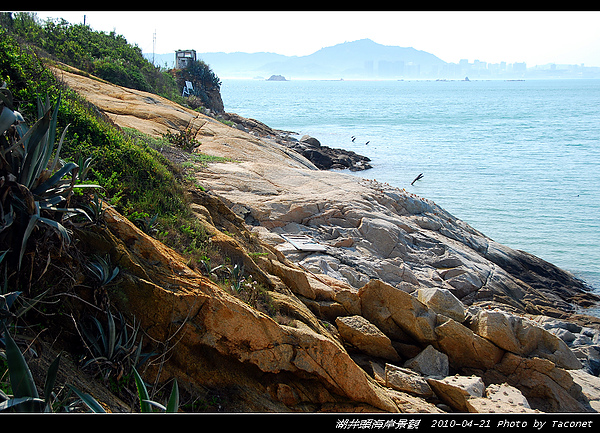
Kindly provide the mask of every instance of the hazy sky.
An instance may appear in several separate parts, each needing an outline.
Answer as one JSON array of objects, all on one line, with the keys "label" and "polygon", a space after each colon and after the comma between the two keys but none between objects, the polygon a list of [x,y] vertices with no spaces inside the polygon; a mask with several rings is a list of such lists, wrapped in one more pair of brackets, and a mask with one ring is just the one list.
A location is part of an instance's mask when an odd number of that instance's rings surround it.
[{"label": "hazy sky", "polygon": [[600,67],[600,11],[544,11],[516,12],[501,11],[491,12],[447,11],[429,12],[407,11],[230,11],[91,11],[45,12],[37,11],[38,18],[61,17],[73,24],[82,23],[85,14],[87,23],[95,30],[108,32],[114,30],[125,37],[129,43],[136,44],[146,53],[153,53],[153,36],[156,32],[155,54],[171,53],[178,49],[194,49],[199,52],[271,52],[288,55],[308,55],[324,47],[368,37],[379,44],[414,48],[432,53],[447,62],[458,63],[460,59],[477,60],[493,63],[503,62],[527,62],[528,67],[550,63],[583,64]]}]

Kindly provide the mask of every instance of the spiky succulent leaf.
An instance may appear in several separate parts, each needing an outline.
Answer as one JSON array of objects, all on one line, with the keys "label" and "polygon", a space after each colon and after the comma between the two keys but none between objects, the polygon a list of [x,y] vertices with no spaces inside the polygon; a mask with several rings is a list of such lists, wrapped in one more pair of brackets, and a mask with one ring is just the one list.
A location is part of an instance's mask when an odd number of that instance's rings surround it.
[{"label": "spiky succulent leaf", "polygon": [[51,403],[52,390],[53,390],[57,375],[61,357],[61,354],[59,354],[52,363],[49,368],[47,373],[46,380],[44,388],[44,399],[48,407]]},{"label": "spiky succulent leaf", "polygon": [[[20,350],[4,324],[2,324],[2,330],[4,334],[4,340],[6,348],[6,356],[11,386],[15,398],[32,398],[39,399],[39,395],[30,370]],[[31,404],[34,402],[26,402],[19,408],[25,411],[30,412],[35,411],[35,405]]]},{"label": "spiky succulent leaf", "polygon": [[93,413],[107,413],[104,409],[92,396],[86,393],[81,392],[76,388],[70,385],[67,385],[82,401]]},{"label": "spiky succulent leaf", "polygon": [[169,413],[177,413],[179,408],[179,390],[177,381],[175,378],[173,385],[169,400],[166,408],[166,412]]},{"label": "spiky succulent leaf", "polygon": [[138,392],[140,403],[142,413],[148,413],[152,412],[151,406],[148,401],[150,401],[147,389],[141,377],[135,368],[133,368],[133,372]]}]

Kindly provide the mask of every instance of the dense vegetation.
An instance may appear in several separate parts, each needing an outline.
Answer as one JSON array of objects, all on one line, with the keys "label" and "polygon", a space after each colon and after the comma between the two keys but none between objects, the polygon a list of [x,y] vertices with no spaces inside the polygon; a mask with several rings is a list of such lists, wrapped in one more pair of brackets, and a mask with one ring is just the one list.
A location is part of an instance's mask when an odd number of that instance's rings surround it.
[{"label": "dense vegetation", "polygon": [[38,96],[48,95],[52,101],[56,101],[58,94],[62,95],[62,102],[58,115],[58,128],[60,135],[68,124],[61,156],[65,159],[75,161],[81,156],[91,157],[94,162],[90,170],[90,176],[103,187],[112,204],[125,214],[129,215],[138,210],[150,214],[170,215],[179,213],[185,209],[182,188],[176,178],[177,170],[163,157],[151,147],[151,143],[128,136],[105,119],[95,109],[73,92],[61,86],[55,79],[51,72],[44,67],[32,50],[19,44],[14,36],[4,29],[0,28],[0,81],[5,83],[14,96],[15,104],[24,116],[28,124],[33,124],[37,118],[36,100]]},{"label": "dense vegetation", "polygon": [[173,73],[179,88],[183,88],[186,81],[192,82],[193,88],[190,97],[187,98],[187,103],[193,108],[197,108],[201,106],[209,108],[214,108],[210,98],[209,94],[220,89],[221,82],[217,75],[214,73],[206,63],[200,60],[196,60],[192,62],[189,62],[188,66],[184,69],[175,70]]},{"label": "dense vegetation", "polygon": [[63,20],[56,22],[49,20],[42,24],[37,21],[35,15],[22,12],[10,15],[5,14],[3,21],[7,29],[27,43],[34,45],[36,50],[41,50],[62,62],[118,85],[160,94],[166,97],[172,97],[182,92],[177,89],[175,81],[167,72],[155,67],[143,57],[140,49],[136,46],[129,45],[124,37],[113,32],[108,34],[94,31],[88,26],[81,24],[72,25]]},{"label": "dense vegetation", "polygon": [[[169,71],[154,65],[144,58],[139,47],[129,44],[124,37],[113,32],[105,33],[92,30],[89,26],[82,24],[70,24],[62,19],[57,22],[50,20],[40,24],[35,15],[21,12],[14,14],[4,13],[0,19],[0,23],[24,41],[33,45],[36,50],[40,50],[58,60],[117,85],[150,92],[185,103],[181,96],[183,85],[182,79],[193,81],[198,92],[220,87],[220,82],[218,78],[206,63],[199,61],[192,63],[190,71]],[[177,77],[177,72],[185,77]]]},{"label": "dense vegetation", "polygon": [[[53,101],[61,94],[62,102],[58,115],[58,135],[68,126],[61,156],[65,159],[74,161],[83,156],[94,160],[88,176],[103,187],[106,196],[121,213],[131,217],[160,215],[158,220],[165,225],[180,224],[176,220],[187,217],[181,168],[175,166],[155,150],[169,144],[129,131],[123,131],[113,125],[78,95],[62,86],[40,60],[40,48],[66,63],[111,81],[110,73],[102,77],[102,71],[122,69],[127,73],[113,75],[114,83],[169,96],[176,100],[180,93],[174,77],[156,68],[144,59],[139,48],[129,45],[122,36],[92,31],[88,26],[48,22],[40,24],[32,14],[18,13],[12,18],[3,12],[0,18],[0,84],[4,81],[14,96],[15,103],[30,125],[37,120],[36,97],[48,94]],[[206,69],[199,77],[209,76],[219,86],[218,78]],[[171,142],[176,141],[176,136],[172,133]]]},{"label": "dense vegetation", "polygon": [[[188,257],[192,266],[223,260],[210,250],[208,239],[203,227],[192,215],[186,194],[190,184],[183,167],[168,160],[156,149],[177,146],[177,137],[151,138],[135,131],[122,130],[110,122],[103,114],[58,81],[44,64],[57,59],[114,83],[160,94],[176,99],[180,98],[176,77],[155,67],[143,59],[139,48],[128,45],[122,36],[92,31],[89,27],[61,22],[38,23],[34,15],[0,13],[0,234],[0,350],[0,383],[0,412],[7,401],[15,403],[18,399],[7,400],[7,395],[23,393],[31,399],[25,403],[44,410],[68,409],[53,399],[44,405],[38,397],[30,375],[19,360],[20,353],[13,344],[8,329],[20,329],[19,334],[26,335],[34,328],[49,328],[59,320],[59,334],[67,331],[62,318],[71,302],[47,303],[42,309],[32,306],[70,291],[75,283],[72,274],[85,274],[90,286],[101,287],[111,282],[119,270],[105,257],[96,257],[90,252],[68,245],[69,234],[83,223],[97,223],[101,214],[99,204],[105,201],[163,242]],[[88,353],[86,362],[108,385],[129,378],[131,386],[140,357],[137,334],[127,334],[128,325],[113,318],[118,314],[108,309],[97,315],[107,300],[98,299],[93,318],[89,343],[69,341],[79,347],[80,355],[89,352],[108,333],[118,336],[111,347],[100,347],[93,357]],[[26,390],[11,389],[10,383],[16,383],[19,371],[30,385]],[[206,73],[213,86],[219,85],[217,76]],[[199,157],[180,150],[191,162]],[[9,346],[16,355],[6,361],[3,355],[11,353]],[[106,349],[112,354],[108,362],[98,362],[106,357]],[[56,374],[57,364],[53,365],[47,375]],[[56,337],[52,330],[46,335]]]}]

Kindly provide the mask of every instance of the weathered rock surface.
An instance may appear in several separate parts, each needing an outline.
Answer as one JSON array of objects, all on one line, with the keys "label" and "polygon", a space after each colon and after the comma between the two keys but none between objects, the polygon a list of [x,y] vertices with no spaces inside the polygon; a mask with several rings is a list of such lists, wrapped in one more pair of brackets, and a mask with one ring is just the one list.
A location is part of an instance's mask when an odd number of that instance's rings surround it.
[{"label": "weathered rock surface", "polygon": [[[582,282],[524,253],[511,250],[482,235],[432,203],[401,190],[346,174],[308,170],[304,167],[289,167],[266,165],[258,158],[253,162],[213,166],[198,176],[200,182],[232,206],[242,203],[246,210],[245,219],[252,222],[261,237],[268,229],[268,240],[291,260],[301,264],[316,274],[326,274],[360,288],[371,279],[377,278],[404,290],[420,288],[445,288],[465,304],[504,305],[520,313],[543,314],[560,318],[576,312],[571,301],[593,302],[598,298],[587,291]],[[271,234],[306,234],[326,246],[326,252],[302,252]],[[538,283],[530,284],[544,268],[552,269],[542,279],[548,280],[548,275],[561,275],[544,287]],[[211,152],[214,148],[207,145],[202,149]]]},{"label": "weathered rock surface", "polygon": [[426,288],[424,289],[419,289],[416,291],[418,299],[436,312],[437,314],[441,314],[453,319],[460,323],[462,323],[465,319],[465,310],[464,306],[448,289],[432,288]]},{"label": "weathered rock surface", "polygon": [[540,411],[531,409],[527,400],[518,389],[504,383],[499,385],[493,384],[489,386],[485,389],[484,397],[476,397],[467,399],[465,405],[469,412],[476,413],[535,413]]},{"label": "weathered rock surface", "polygon": [[507,352],[500,363],[495,366],[493,370],[489,370],[482,376],[488,383],[506,383],[517,388],[526,396],[530,406],[543,412],[564,412],[573,413],[590,411],[588,399],[582,394],[580,386],[575,383],[568,371],[557,367],[554,363],[546,359],[536,358],[526,358]]},{"label": "weathered rock surface", "polygon": [[451,319],[439,315],[439,322],[435,329],[437,337],[436,345],[440,350],[448,355],[451,366],[456,369],[472,368],[481,369],[489,369],[495,366],[502,358],[505,352],[493,343],[477,334],[467,327]]},{"label": "weathered rock surface", "polygon": [[538,326],[528,319],[508,314],[498,310],[485,310],[481,309],[475,318],[472,327],[476,333],[487,339],[506,351],[530,357],[534,356],[549,359],[559,367],[569,369],[581,369],[582,365],[573,352],[568,348],[566,343],[557,336]]},{"label": "weathered rock surface", "polygon": [[414,395],[426,398],[430,398],[434,395],[430,386],[424,378],[418,373],[411,370],[395,366],[396,365],[386,364],[385,369],[385,380],[386,386],[396,390],[405,392]]},{"label": "weathered rock surface", "polygon": [[576,323],[556,319],[544,316],[534,316],[530,319],[563,340],[579,360],[587,372],[595,376],[600,375],[600,330]]},{"label": "weathered rock surface", "polygon": [[582,393],[586,398],[589,405],[595,412],[600,412],[600,378],[583,370],[570,370],[569,373],[572,377],[574,382],[582,388]]},{"label": "weathered rock surface", "polygon": [[467,377],[456,375],[441,380],[430,378],[427,381],[433,390],[439,398],[451,407],[460,412],[468,412],[467,402],[471,397],[479,398],[483,397],[485,386],[481,378],[474,376]]},{"label": "weathered rock surface", "polygon": [[416,342],[422,344],[430,344],[437,341],[435,328],[437,318],[435,313],[413,296],[378,280],[372,280],[359,290],[362,308],[362,315],[393,339],[406,342]]},{"label": "weathered rock surface", "polygon": [[426,376],[443,378],[449,375],[449,363],[447,355],[435,349],[433,346],[429,345],[415,357],[408,360],[404,363],[404,367],[415,371]]},{"label": "weathered rock surface", "polygon": [[[237,163],[213,164],[196,175],[208,192],[193,191],[194,210],[219,248],[245,265],[264,286],[272,302],[286,318],[282,323],[253,308],[187,267],[184,259],[111,210],[107,212],[107,229],[88,239],[98,251],[109,253],[122,270],[119,302],[135,315],[155,341],[167,341],[177,332],[177,348],[163,368],[161,379],[176,376],[190,383],[234,390],[241,411],[369,411],[440,412],[418,378],[431,372],[421,363],[435,351],[448,358],[448,378],[425,378],[436,397],[457,411],[482,410],[481,399],[495,402],[500,388],[528,408],[513,387],[525,398],[531,409],[547,412],[581,412],[597,410],[597,381],[582,366],[593,367],[599,320],[575,313],[574,301],[584,306],[599,300],[575,277],[529,254],[500,245],[427,200],[400,189],[347,174],[320,170],[303,156],[271,139],[261,138],[143,92],[132,91],[64,72],[63,79],[117,123],[154,135],[191,124],[205,153],[233,158]],[[322,252],[296,250],[278,234],[305,234],[326,247]],[[386,386],[398,379],[414,379],[411,393]],[[389,366],[391,382],[377,360],[398,356]],[[577,324],[578,328],[543,328],[558,318],[558,323]],[[463,385],[454,383],[453,377],[466,381]]]},{"label": "weathered rock surface", "polygon": [[393,347],[390,339],[375,326],[361,316],[346,316],[336,318],[335,322],[342,339],[366,354],[376,357],[386,359],[392,361],[396,361],[400,359],[397,353]]},{"label": "weathered rock surface", "polygon": [[[286,395],[285,402],[289,403],[292,395],[298,395],[296,403],[307,402],[319,405],[334,404],[341,396],[374,409],[396,412],[397,407],[381,388],[358,367],[333,336],[324,329],[310,313],[306,313],[306,323],[298,321],[295,327],[281,325],[221,289],[209,280],[186,267],[185,260],[168,248],[143,233],[129,221],[108,208],[105,216],[108,232],[99,232],[102,241],[89,239],[100,252],[108,246],[115,262],[123,269],[124,279],[119,286],[122,299],[151,336],[160,341],[168,337],[175,323],[180,328],[177,349],[162,374],[175,375],[215,386],[228,386],[235,385],[241,389],[240,394],[247,398],[258,389],[277,389],[276,395]],[[308,397],[301,383],[303,375],[321,384]],[[286,410],[283,401],[274,401],[265,406],[256,403],[258,410]],[[222,360],[215,365],[209,361],[210,357]],[[263,372],[259,383],[254,377],[257,372]],[[219,370],[226,365],[234,371],[227,372]]]}]

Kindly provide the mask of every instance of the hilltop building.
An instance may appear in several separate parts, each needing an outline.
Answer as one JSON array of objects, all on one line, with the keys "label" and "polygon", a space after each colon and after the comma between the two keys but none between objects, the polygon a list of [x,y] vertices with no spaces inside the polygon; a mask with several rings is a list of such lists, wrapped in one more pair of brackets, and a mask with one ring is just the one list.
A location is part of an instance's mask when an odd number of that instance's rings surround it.
[{"label": "hilltop building", "polygon": [[175,69],[185,69],[189,63],[196,61],[196,50],[176,50]]}]

